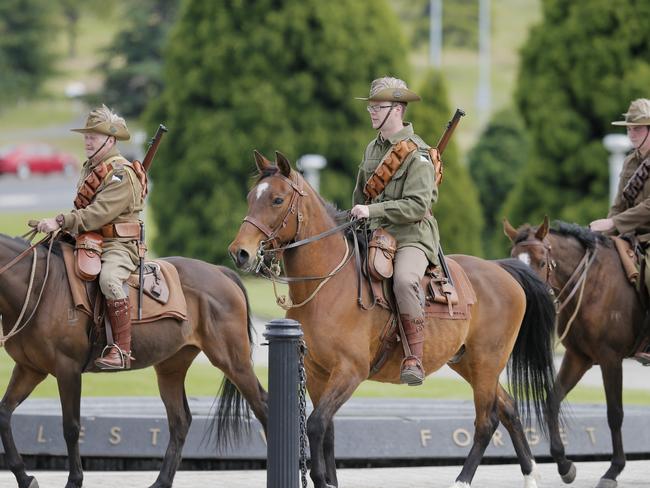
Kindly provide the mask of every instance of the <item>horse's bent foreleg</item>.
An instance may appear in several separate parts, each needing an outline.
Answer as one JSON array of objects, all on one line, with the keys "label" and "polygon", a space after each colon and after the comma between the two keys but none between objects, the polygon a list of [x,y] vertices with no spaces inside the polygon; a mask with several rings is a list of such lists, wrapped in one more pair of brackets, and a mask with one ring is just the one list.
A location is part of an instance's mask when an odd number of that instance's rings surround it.
[{"label": "horse's bent foreleg", "polygon": [[607,417],[612,439],[613,453],[611,464],[598,486],[606,486],[609,488],[616,486],[616,480],[618,476],[624,468],[626,463],[621,430],[624,415],[622,401],[622,366],[620,358],[614,358],[606,363],[601,363],[602,374],[606,396],[607,408]]},{"label": "horse's bent foreleg", "polygon": [[[314,403],[314,409],[308,418],[307,427],[307,432],[309,440],[311,457],[311,468],[310,475],[314,484],[314,488],[326,488],[338,486],[334,462],[334,432],[332,423],[334,415],[338,410],[350,397],[365,377],[361,370],[345,370],[339,369],[331,372],[329,379],[320,392],[311,396]],[[308,386],[312,392],[309,378]]]},{"label": "horse's bent foreleg", "polygon": [[61,360],[57,363],[56,370],[56,375],[62,409],[63,423],[63,432],[68,452],[69,470],[68,482],[66,484],[66,488],[81,488],[83,481],[83,473],[79,448],[80,418],[81,376],[81,371],[77,363],[71,360]]},{"label": "horse's bent foreleg", "polygon": [[33,370],[22,365],[16,364],[13,369],[12,375],[5,393],[0,404],[0,435],[4,448],[6,462],[9,468],[15,475],[19,488],[37,488],[38,484],[35,478],[26,474],[24,463],[16,447],[11,428],[11,418],[14,411],[29,395],[33,390],[47,375]]},{"label": "horse's bent foreleg", "polygon": [[562,361],[556,380],[552,397],[547,399],[545,412],[547,423],[549,430],[550,452],[558,468],[558,472],[565,483],[570,483],[574,481],[576,472],[573,462],[567,459],[563,442],[561,437],[559,421],[559,411],[561,402],[574,387],[592,365],[592,361],[586,357],[578,354],[569,349],[567,349]]},{"label": "horse's bent foreleg", "polygon": [[169,440],[159,475],[151,488],[171,488],[175,474],[180,464],[182,451],[192,418],[184,388],[184,383],[188,367],[191,363],[192,358],[181,358],[177,361],[170,360],[155,366],[160,395],[166,409],[169,432]]},{"label": "horse's bent foreleg", "polygon": [[524,431],[516,405],[512,397],[499,385],[497,393],[497,404],[499,419],[508,431],[525,479],[528,486],[533,486],[536,482],[535,464],[533,455]]}]

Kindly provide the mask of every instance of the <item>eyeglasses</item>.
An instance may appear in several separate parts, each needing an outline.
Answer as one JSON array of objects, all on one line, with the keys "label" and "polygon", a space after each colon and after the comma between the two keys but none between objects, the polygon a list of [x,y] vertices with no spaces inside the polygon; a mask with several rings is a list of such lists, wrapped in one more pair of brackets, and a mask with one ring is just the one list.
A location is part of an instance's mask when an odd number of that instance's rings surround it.
[{"label": "eyeglasses", "polygon": [[368,105],[367,107],[367,111],[370,113],[378,113],[381,109],[388,108],[392,107],[394,105]]}]

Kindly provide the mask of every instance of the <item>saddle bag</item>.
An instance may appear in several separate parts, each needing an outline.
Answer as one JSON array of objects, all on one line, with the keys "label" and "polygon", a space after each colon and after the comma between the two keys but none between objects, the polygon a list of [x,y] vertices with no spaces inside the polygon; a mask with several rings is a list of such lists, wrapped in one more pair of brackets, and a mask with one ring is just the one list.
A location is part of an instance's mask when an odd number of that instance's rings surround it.
[{"label": "saddle bag", "polygon": [[440,266],[430,266],[426,273],[431,277],[429,284],[429,294],[433,301],[437,303],[445,303],[451,305],[455,305],[459,303],[458,295],[456,289],[451,284]]},{"label": "saddle bag", "polygon": [[632,285],[636,285],[639,278],[639,264],[637,260],[631,243],[627,239],[616,236],[611,236],[612,239],[619,254],[621,261],[623,267],[628,279]]},{"label": "saddle bag", "polygon": [[95,232],[87,232],[78,235],[76,239],[75,252],[75,271],[78,277],[86,281],[93,281],[99,274],[101,270],[101,258],[103,243],[103,239],[101,235]]},{"label": "saddle bag", "polygon": [[380,281],[392,277],[393,273],[393,262],[396,250],[396,239],[388,232],[382,228],[376,228],[373,232],[370,240],[368,244],[368,266],[370,276],[375,280]]}]

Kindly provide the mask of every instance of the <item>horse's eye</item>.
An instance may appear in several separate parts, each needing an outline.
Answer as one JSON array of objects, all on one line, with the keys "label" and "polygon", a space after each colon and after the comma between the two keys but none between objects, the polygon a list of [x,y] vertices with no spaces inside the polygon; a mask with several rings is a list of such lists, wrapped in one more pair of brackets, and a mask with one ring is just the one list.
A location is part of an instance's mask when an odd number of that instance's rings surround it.
[{"label": "horse's eye", "polygon": [[275,205],[279,205],[283,203],[284,199],[280,197],[275,197],[277,198],[274,198],[272,203]]},{"label": "horse's eye", "polygon": [[546,261],[544,260],[540,260],[540,261],[539,265],[541,269],[542,268],[546,267]]}]

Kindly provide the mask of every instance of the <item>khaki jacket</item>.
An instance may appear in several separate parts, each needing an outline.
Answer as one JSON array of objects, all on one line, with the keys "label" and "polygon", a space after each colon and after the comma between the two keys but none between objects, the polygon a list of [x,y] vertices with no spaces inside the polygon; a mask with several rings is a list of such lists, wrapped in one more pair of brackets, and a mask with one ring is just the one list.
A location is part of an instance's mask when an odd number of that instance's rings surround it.
[{"label": "khaki jacket", "polygon": [[[94,199],[86,208],[73,210],[65,214],[62,229],[74,235],[90,231],[99,231],[103,225],[122,222],[134,222],[139,220],[144,204],[142,197],[142,187],[134,171],[129,167],[123,164],[124,159],[116,148],[113,148],[102,161],[92,164],[88,161],[83,165],[77,188],[78,189],[94,167],[102,162],[112,163],[114,170],[108,173],[98,188]],[[134,263],[138,262],[137,244],[131,239],[118,238],[114,239],[105,238],[104,243],[104,252],[112,250],[126,251]]]},{"label": "khaki jacket", "polygon": [[632,154],[628,155],[624,162],[620,176],[617,194],[608,214],[608,217],[613,219],[618,234],[635,233],[641,242],[650,242],[650,177],[645,183],[643,188],[635,200],[634,205],[630,206],[623,197],[623,190],[626,185],[642,161],[650,155],[639,158],[638,154],[635,150]]},{"label": "khaki jacket", "polygon": [[439,233],[437,223],[431,212],[431,205],[436,202],[438,194],[435,178],[434,168],[427,151],[429,147],[421,138],[414,133],[412,125],[408,122],[403,128],[386,140],[380,135],[369,143],[365,151],[364,158],[360,165],[353,197],[353,205],[366,204],[363,189],[366,182],[381,161],[395,143],[409,138],[419,147],[404,162],[387,185],[384,191],[369,203],[370,228],[383,227],[397,239],[398,248],[409,246],[416,247],[423,251],[431,263],[438,264]]}]

